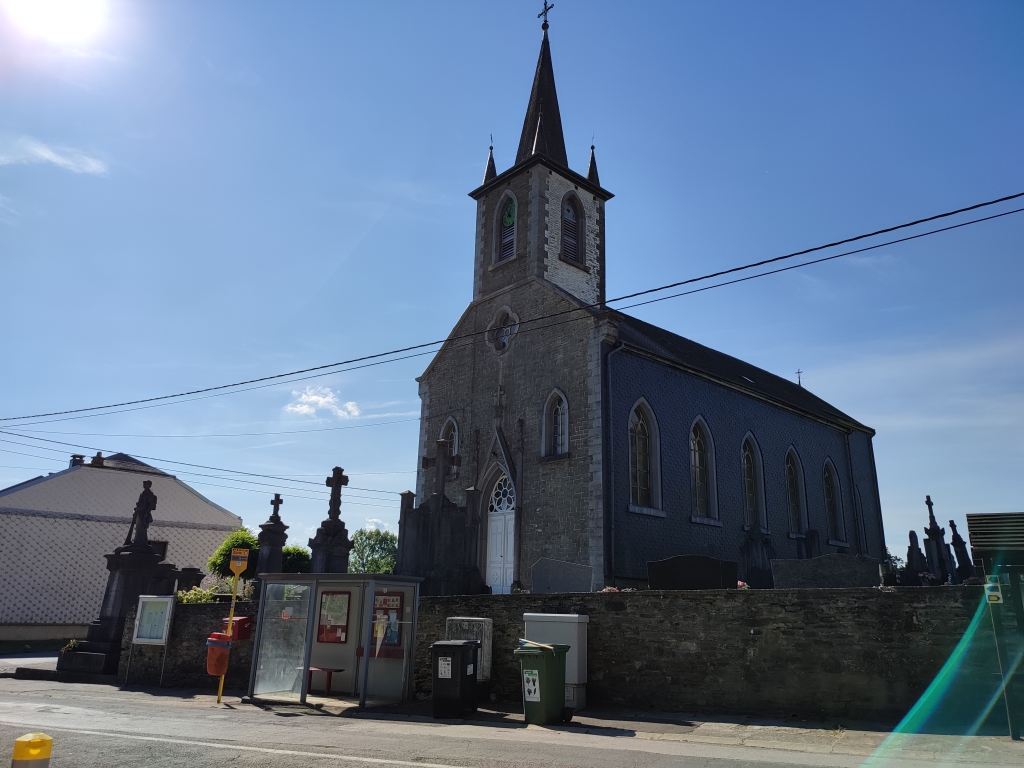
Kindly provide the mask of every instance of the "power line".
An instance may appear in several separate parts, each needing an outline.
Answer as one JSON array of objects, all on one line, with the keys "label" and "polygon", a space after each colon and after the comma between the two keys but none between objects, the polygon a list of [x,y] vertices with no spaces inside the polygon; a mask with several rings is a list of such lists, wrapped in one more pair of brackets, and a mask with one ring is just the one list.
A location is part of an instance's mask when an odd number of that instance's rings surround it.
[{"label": "power line", "polygon": [[252,436],[269,436],[313,433],[365,428],[413,422],[418,421],[417,417],[392,421],[304,430],[297,430],[262,432],[233,433],[193,434],[178,435],[168,434],[128,434],[88,433],[24,429],[23,425],[16,425],[17,429],[22,432],[30,432],[34,434],[52,434],[78,436],[89,436],[127,438],[212,438]]},{"label": "power line", "polygon": [[[520,325],[547,319],[564,313],[590,309],[625,300],[769,264],[929,222],[989,206],[1024,196],[1022,192],[866,233],[779,256],[636,292],[601,302],[553,314],[521,321]],[[294,376],[381,358],[431,347],[461,338],[473,338],[482,332],[474,332],[457,337],[450,337],[333,363],[221,385],[192,390],[174,394],[145,398],[106,405],[14,417],[0,417],[0,421],[6,422],[109,410],[134,405],[170,400],[206,393],[238,388],[251,384],[279,380]],[[976,223],[989,219],[981,219],[970,223]]]},{"label": "power line", "polygon": [[[131,454],[135,457],[166,464],[176,464],[184,466],[248,476],[319,487],[321,484],[313,481],[297,480],[284,477],[188,463],[137,454]],[[107,449],[24,435],[0,429],[0,434],[73,447],[101,451],[111,454],[119,452]],[[7,443],[40,450],[47,450],[58,453],[67,453],[60,449],[24,443],[0,438],[0,442]],[[397,494],[401,493],[379,489],[368,489],[349,486],[349,490],[357,490],[373,493]],[[174,470],[182,474],[192,474],[201,475],[201,473],[191,473],[185,470]],[[49,460],[53,458],[29,454],[21,454]],[[14,451],[7,451],[13,453],[18,453]]]}]

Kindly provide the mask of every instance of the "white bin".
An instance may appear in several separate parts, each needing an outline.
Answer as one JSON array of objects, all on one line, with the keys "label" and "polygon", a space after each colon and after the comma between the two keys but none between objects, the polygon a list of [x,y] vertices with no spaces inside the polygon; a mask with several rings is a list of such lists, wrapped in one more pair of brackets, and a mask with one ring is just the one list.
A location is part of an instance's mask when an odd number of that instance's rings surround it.
[{"label": "white bin", "polygon": [[524,617],[525,631],[524,638],[545,644],[565,644],[570,646],[566,659],[565,705],[576,710],[584,709],[586,704],[587,660],[587,635],[589,616],[574,614],[547,614],[525,613]]}]

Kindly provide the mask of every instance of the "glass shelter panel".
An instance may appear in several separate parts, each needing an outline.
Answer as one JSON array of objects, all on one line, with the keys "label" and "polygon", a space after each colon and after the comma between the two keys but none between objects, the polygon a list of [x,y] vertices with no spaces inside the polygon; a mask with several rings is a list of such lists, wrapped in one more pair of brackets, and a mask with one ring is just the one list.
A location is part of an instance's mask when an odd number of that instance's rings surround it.
[{"label": "glass shelter panel", "polygon": [[414,588],[406,586],[379,585],[375,589],[366,689],[368,703],[378,704],[393,703],[403,700],[411,680],[413,650],[413,614]]},{"label": "glass shelter panel", "polygon": [[300,699],[303,671],[308,640],[310,603],[313,583],[296,583],[268,582],[261,608],[261,629],[253,689],[254,695],[271,695],[278,697]]}]

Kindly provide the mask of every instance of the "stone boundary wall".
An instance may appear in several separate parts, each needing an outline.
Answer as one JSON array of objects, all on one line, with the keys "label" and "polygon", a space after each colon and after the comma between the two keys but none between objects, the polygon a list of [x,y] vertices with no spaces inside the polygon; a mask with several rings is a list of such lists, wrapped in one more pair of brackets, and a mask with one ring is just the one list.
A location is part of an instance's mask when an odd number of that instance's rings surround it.
[{"label": "stone boundary wall", "polygon": [[[493,619],[492,697],[511,700],[521,698],[520,667],[512,652],[524,630],[522,613],[578,613],[590,616],[588,702],[593,705],[694,712],[813,718],[835,717],[894,722],[903,716],[928,686],[960,639],[983,597],[980,587],[951,586],[938,588],[893,588],[681,591],[555,595],[525,594],[420,598],[415,687],[421,698],[431,690],[429,645],[444,637],[446,616],[484,617]],[[966,660],[980,680],[998,671],[993,653],[977,653]],[[1007,611],[1008,635],[1016,629],[1011,612]]]},{"label": "stone boundary wall", "polygon": [[[162,686],[216,689],[218,678],[206,674],[206,641],[211,633],[222,631],[222,620],[228,616],[229,605],[224,603],[185,604],[177,603],[173,616]],[[164,655],[164,646],[136,645],[131,653],[131,663],[128,681],[129,686],[158,686]],[[253,651],[253,639],[233,641],[228,672],[225,678],[225,690],[247,690]],[[124,681],[127,668],[135,617],[135,607],[127,615],[118,672],[118,680]],[[247,616],[253,619],[252,634],[254,639],[258,603],[238,601],[235,616]]]}]

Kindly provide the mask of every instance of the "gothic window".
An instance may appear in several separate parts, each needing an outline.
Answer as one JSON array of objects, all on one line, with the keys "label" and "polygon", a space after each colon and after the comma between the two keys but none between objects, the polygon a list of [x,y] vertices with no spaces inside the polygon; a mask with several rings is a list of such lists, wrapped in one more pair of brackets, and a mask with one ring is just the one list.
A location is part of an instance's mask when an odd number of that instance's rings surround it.
[{"label": "gothic window", "polygon": [[544,456],[551,456],[565,455],[569,452],[568,439],[568,408],[566,400],[562,393],[557,390],[550,395],[546,404],[544,420]]},{"label": "gothic window", "polygon": [[[446,440],[448,444],[448,452],[450,457],[454,457],[458,452],[458,430],[456,422],[453,418],[449,418],[442,429],[441,435],[441,439]],[[453,476],[457,474],[457,467],[451,464],[448,469],[448,475]]]},{"label": "gothic window", "polygon": [[488,329],[486,336],[487,343],[498,353],[506,352],[518,328],[518,317],[507,307],[503,307],[495,317]]},{"label": "gothic window", "polygon": [[584,220],[575,201],[569,196],[563,201],[561,230],[562,236],[562,257],[571,261],[584,262],[584,253],[582,239],[583,229],[582,225]]},{"label": "gothic window", "polygon": [[629,423],[630,501],[632,506],[650,509],[661,509],[660,480],[660,449],[657,423],[651,410],[644,399],[640,400],[631,411]]},{"label": "gothic window", "polygon": [[638,506],[651,507],[651,438],[649,424],[643,411],[636,408],[630,428],[631,503]]},{"label": "gothic window", "polygon": [[786,457],[785,466],[790,531],[794,533],[804,533],[804,521],[805,517],[804,506],[804,496],[801,470],[795,452],[791,449]]},{"label": "gothic window", "polygon": [[692,428],[690,438],[691,460],[691,480],[693,503],[693,514],[697,517],[713,518],[713,456],[708,434],[702,423],[696,422]]},{"label": "gothic window", "polygon": [[514,487],[508,477],[503,473],[496,482],[492,490],[488,508],[489,513],[502,513],[515,511],[515,492]]},{"label": "gothic window", "polygon": [[831,462],[827,462],[824,469],[823,476],[826,515],[828,527],[829,539],[835,541],[845,541],[845,529],[842,518],[839,496],[839,485]]},{"label": "gothic window", "polygon": [[509,195],[502,202],[499,215],[499,238],[496,261],[502,261],[515,256],[516,201]]},{"label": "gothic window", "polygon": [[745,522],[748,526],[756,525],[757,519],[758,501],[757,496],[756,467],[752,447],[749,441],[744,441],[742,451],[742,457],[744,492],[744,500]]}]

